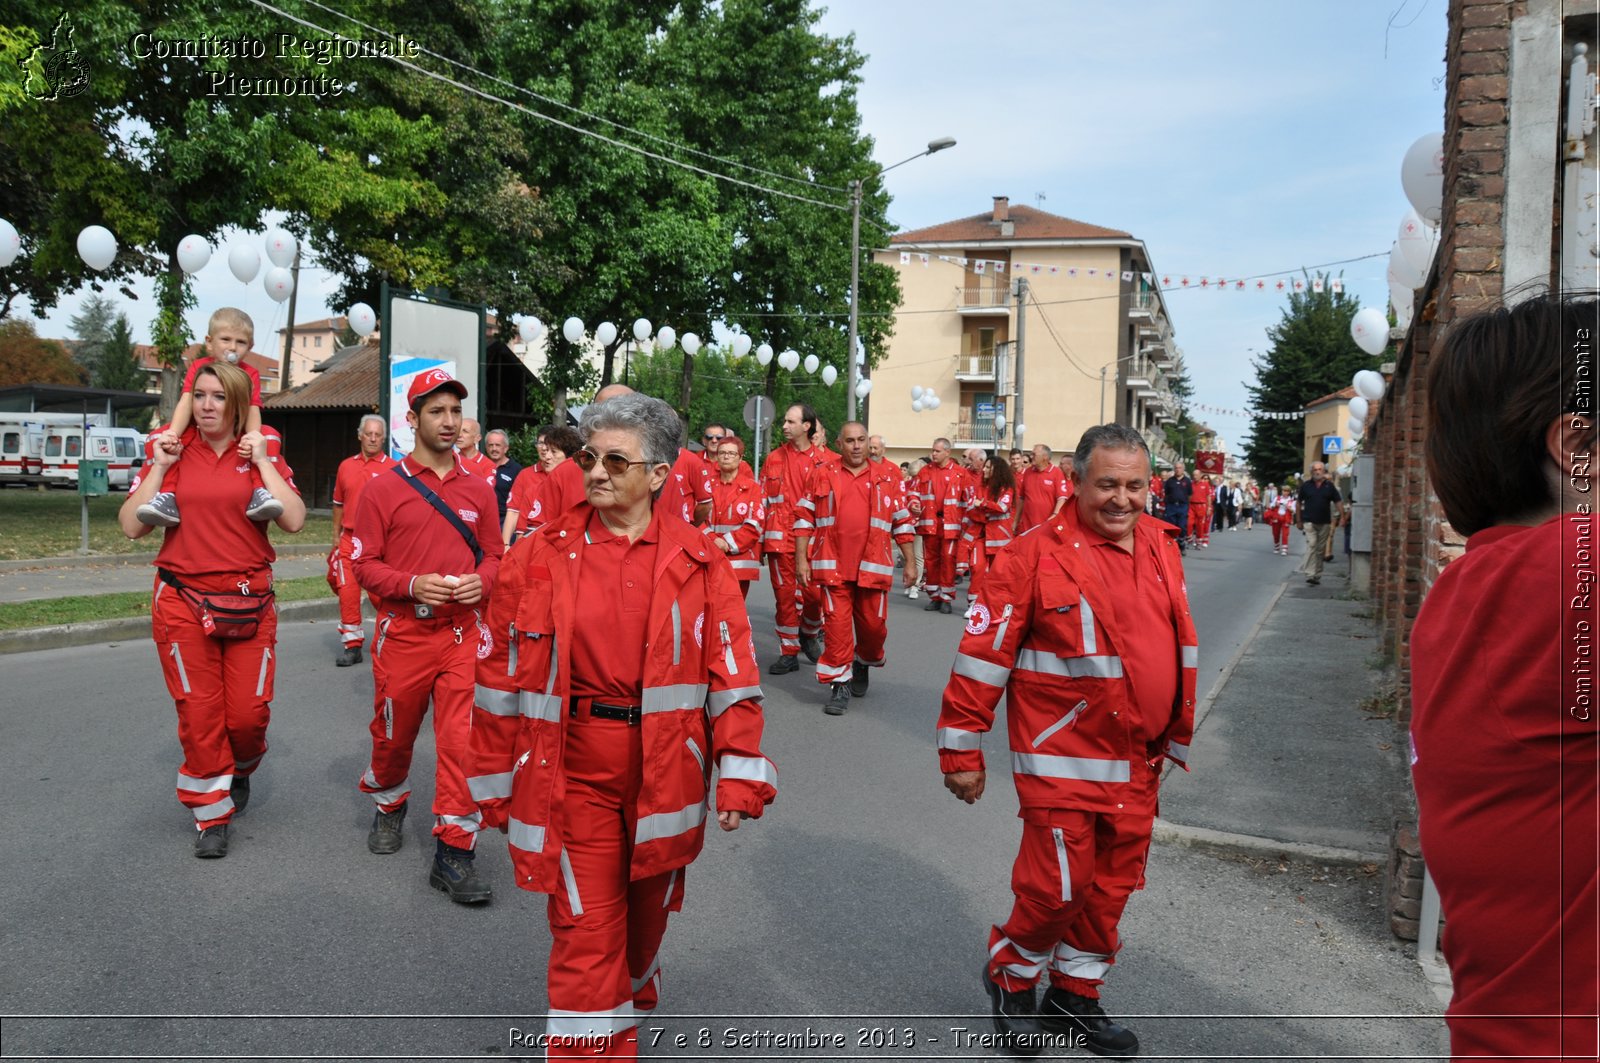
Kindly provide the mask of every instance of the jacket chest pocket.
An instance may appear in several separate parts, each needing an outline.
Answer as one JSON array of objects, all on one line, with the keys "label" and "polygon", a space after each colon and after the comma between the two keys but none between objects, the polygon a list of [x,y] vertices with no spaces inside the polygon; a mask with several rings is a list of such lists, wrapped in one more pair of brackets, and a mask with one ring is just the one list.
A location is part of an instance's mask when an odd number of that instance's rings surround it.
[{"label": "jacket chest pocket", "polygon": [[1044,567],[1039,574],[1039,603],[1032,632],[1034,641],[1042,648],[1059,657],[1091,656],[1097,652],[1093,609],[1075,581],[1059,568]]},{"label": "jacket chest pocket", "polygon": [[525,690],[546,690],[553,682],[557,666],[555,629],[552,606],[553,584],[547,581],[530,581],[524,592],[508,642],[509,650],[508,671],[518,678],[518,686]]}]

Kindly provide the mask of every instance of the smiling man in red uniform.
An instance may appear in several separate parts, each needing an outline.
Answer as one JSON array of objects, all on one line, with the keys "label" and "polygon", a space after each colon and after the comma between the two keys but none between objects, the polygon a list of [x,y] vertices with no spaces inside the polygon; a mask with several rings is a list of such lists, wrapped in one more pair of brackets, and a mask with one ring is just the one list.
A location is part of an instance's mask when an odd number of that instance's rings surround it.
[{"label": "smiling man in red uniform", "polygon": [[365,634],[361,614],[361,589],[354,573],[352,554],[353,519],[363,490],[369,480],[392,468],[394,463],[384,447],[388,428],[383,418],[375,413],[363,416],[358,429],[359,452],[341,462],[337,469],[332,501],[332,523],[334,543],[329,560],[330,580],[339,599],[341,652],[334,662],[341,668],[361,663]]},{"label": "smiling man in red uniform", "polygon": [[503,552],[493,489],[485,479],[467,472],[454,449],[466,387],[438,368],[418,376],[409,387],[407,420],[415,432],[415,449],[394,470],[368,484],[356,517],[352,548],[358,580],[380,603],[373,659],[375,694],[372,760],[359,785],[378,805],[367,846],[374,854],[389,855],[401,849],[414,741],[432,699],[437,762],[434,806],[436,850],[429,883],[461,904],[488,902],[492,891],[476,877],[472,859],[482,816],[466,785],[476,661],[492,652],[492,637],[481,616]]},{"label": "smiling man in red uniform", "polygon": [[840,431],[840,464],[826,464],[814,471],[808,492],[798,500],[793,532],[796,580],[804,588],[815,582],[823,598],[825,649],[817,665],[817,680],[831,688],[824,710],[828,715],[843,715],[851,698],[866,695],[870,668],[884,665],[887,630],[887,597],[895,576],[890,541],[898,543],[909,575],[916,576],[910,547],[913,537],[902,476],[896,466],[868,460],[866,427],[860,422],[847,422]]},{"label": "smiling man in red uniform", "polygon": [[[989,995],[996,1029],[1015,1053],[1040,1052],[1043,1032],[1078,1038],[1097,1054],[1130,1057],[1138,1052],[1138,1037],[1104,1015],[1098,989],[1119,951],[1118,923],[1130,893],[1142,885],[1163,760],[1185,764],[1193,723],[1197,645],[1173,531],[1163,523],[1144,519],[1150,470],[1149,450],[1136,430],[1115,424],[1091,428],[1078,445],[1076,501],[1051,521],[1002,550],[980,589],[945,692],[938,724],[939,758],[947,789],[970,805],[985,792],[985,766],[979,738],[993,727],[997,702],[1005,695],[1011,765],[1025,827],[1012,878],[1014,906],[1008,920],[992,928],[981,982]],[[1040,1001],[1035,986],[1048,969],[1049,987]]]}]

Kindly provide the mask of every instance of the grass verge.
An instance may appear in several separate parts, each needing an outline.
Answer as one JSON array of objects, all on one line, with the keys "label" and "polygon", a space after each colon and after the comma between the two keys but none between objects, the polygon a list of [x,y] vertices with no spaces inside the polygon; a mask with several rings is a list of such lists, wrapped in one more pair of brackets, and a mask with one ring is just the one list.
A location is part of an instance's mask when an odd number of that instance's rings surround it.
[{"label": "grass verge", "polygon": [[[124,592],[103,595],[73,596],[25,602],[0,604],[0,631],[10,631],[111,619],[148,615],[151,595],[147,592]],[[325,578],[320,575],[279,581],[274,587],[280,603],[333,597]]]},{"label": "grass verge", "polygon": [[[59,489],[0,488],[0,560],[29,560],[76,555],[81,545],[81,499],[75,492]],[[161,542],[159,532],[131,541],[121,532],[116,516],[127,496],[123,492],[89,499],[89,551],[94,554],[153,554]],[[297,542],[328,542],[332,541],[331,517],[308,515],[304,530],[293,536],[272,525],[269,530],[270,540],[279,545]]]}]

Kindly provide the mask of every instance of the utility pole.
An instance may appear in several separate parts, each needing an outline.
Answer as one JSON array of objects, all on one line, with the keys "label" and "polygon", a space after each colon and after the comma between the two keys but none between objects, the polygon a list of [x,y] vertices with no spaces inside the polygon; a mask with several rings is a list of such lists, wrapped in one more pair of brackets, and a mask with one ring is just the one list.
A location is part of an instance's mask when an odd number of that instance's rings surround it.
[{"label": "utility pole", "polygon": [[301,252],[298,244],[291,269],[293,281],[289,298],[287,315],[288,322],[285,334],[285,341],[282,364],[280,370],[279,392],[290,390],[291,385],[291,359],[296,311],[296,303],[299,285],[298,279],[301,263]]},{"label": "utility pole", "polygon": [[863,190],[861,180],[851,181],[850,193],[852,218],[851,248],[850,300],[846,357],[847,361],[847,420],[853,421],[857,419],[857,385],[860,378],[860,369],[857,364],[859,276],[860,242],[860,214]]},{"label": "utility pole", "polygon": [[1100,415],[1098,423],[1103,424],[1107,423],[1104,415],[1105,407],[1105,394],[1107,374],[1107,366],[1103,365],[1100,371]]},{"label": "utility pole", "polygon": [[1012,418],[1013,434],[1013,445],[1020,449],[1024,448],[1023,435],[1019,428],[1025,424],[1023,401],[1025,326],[1025,312],[1028,290],[1028,280],[1024,277],[1017,280],[1017,331],[1014,374],[1015,382],[1015,401]]}]

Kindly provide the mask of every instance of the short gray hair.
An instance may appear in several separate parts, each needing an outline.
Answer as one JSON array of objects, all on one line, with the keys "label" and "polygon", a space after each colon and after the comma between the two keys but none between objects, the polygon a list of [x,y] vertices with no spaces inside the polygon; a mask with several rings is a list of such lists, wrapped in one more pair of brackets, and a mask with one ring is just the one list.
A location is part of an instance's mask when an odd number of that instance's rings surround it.
[{"label": "short gray hair", "polygon": [[587,406],[581,416],[581,429],[587,439],[599,431],[617,430],[631,432],[638,439],[644,460],[652,464],[673,465],[677,459],[683,432],[682,422],[671,406],[661,400],[645,395],[636,393],[621,395]]},{"label": "short gray hair", "polygon": [[1075,469],[1087,471],[1091,453],[1096,449],[1111,449],[1142,450],[1146,456],[1147,464],[1150,460],[1150,452],[1147,443],[1138,431],[1126,425],[1112,423],[1092,427],[1083,434],[1073,455]]},{"label": "short gray hair", "polygon": [[493,429],[484,434],[484,440],[487,441],[491,437],[498,436],[509,445],[509,435],[505,430],[499,429]]},{"label": "short gray hair", "polygon": [[383,428],[386,435],[388,426],[386,419],[382,416],[376,413],[367,413],[360,420],[357,433],[358,437],[364,430],[366,424],[370,421],[376,421]]}]

